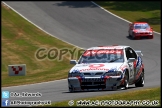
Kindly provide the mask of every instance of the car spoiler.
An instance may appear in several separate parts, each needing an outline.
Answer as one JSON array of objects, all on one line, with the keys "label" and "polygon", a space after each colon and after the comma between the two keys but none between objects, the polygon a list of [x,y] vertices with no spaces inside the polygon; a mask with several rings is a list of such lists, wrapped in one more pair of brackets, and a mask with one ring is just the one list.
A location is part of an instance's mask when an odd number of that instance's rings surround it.
[{"label": "car spoiler", "polygon": [[143,56],[142,51],[138,50],[135,50],[136,53],[141,55],[142,56]]}]

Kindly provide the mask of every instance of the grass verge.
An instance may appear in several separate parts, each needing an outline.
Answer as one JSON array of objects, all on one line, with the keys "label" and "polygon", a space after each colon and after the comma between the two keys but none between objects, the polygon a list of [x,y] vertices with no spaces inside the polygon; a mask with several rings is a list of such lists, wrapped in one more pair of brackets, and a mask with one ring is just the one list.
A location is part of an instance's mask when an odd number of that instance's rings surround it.
[{"label": "grass verge", "polygon": [[[126,105],[129,106],[129,107],[134,105],[135,106],[159,106],[157,107],[161,106],[161,100],[160,95],[161,97],[160,90],[161,92],[160,87],[155,87],[157,88],[149,88],[141,90],[137,90],[125,92],[124,93],[112,94],[100,96],[93,97],[87,98],[80,98],[82,99],[73,100],[74,104],[72,105],[70,105],[74,107],[79,106],[86,106],[86,105],[84,102],[82,105],[80,101],[87,101],[87,106],[91,106],[89,105],[91,104],[88,105],[88,101],[92,103],[92,104],[90,105],[94,105],[91,107],[94,107],[96,105],[97,107],[102,106],[108,107],[113,106],[122,106]],[[65,107],[70,106],[69,103],[68,105],[69,101],[71,102],[71,100],[70,100],[65,101],[52,103],[51,105],[44,105],[49,107],[51,106],[52,107]],[[126,101],[130,102],[132,101],[136,102],[134,104],[132,103],[133,104],[126,103],[121,104],[122,101]],[[98,104],[97,103],[97,99],[99,102],[104,101],[105,101],[105,104],[100,105]],[[110,104],[112,102],[112,101],[116,101],[115,105],[109,104],[108,105],[108,100]],[[107,101],[107,105],[106,102],[106,100]],[[117,102],[118,100],[118,104]],[[95,102],[93,103],[91,102]],[[95,103],[96,102],[96,104]]]},{"label": "grass verge", "polygon": [[135,1],[97,1],[99,2],[94,2],[96,3],[107,10],[127,20],[131,22],[139,21],[143,21],[147,22],[153,27],[154,31],[162,33],[161,32],[161,5],[160,1],[137,1],[139,2]]}]

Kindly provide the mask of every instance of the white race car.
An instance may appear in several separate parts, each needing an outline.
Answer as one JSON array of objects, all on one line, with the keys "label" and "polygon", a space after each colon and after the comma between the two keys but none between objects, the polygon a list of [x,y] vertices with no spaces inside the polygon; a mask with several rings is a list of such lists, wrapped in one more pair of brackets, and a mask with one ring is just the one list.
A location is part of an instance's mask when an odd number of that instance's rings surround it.
[{"label": "white race car", "polygon": [[76,65],[69,71],[68,76],[68,84],[69,90],[70,92],[79,91],[102,90],[111,90],[124,89],[128,89],[128,86],[133,84],[137,87],[143,87],[144,85],[144,65],[142,61],[142,57],[143,55],[141,51],[134,50],[134,49],[129,46],[117,45],[112,45],[110,46],[104,46],[92,47],[88,49],[83,53],[78,61],[74,60],[70,60],[70,63]]}]

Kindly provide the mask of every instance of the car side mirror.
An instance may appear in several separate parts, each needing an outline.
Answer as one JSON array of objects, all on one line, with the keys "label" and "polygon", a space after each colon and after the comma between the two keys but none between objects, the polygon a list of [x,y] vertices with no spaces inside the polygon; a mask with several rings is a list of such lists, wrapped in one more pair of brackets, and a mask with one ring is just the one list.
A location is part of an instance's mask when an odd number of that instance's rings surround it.
[{"label": "car side mirror", "polygon": [[70,64],[77,64],[77,61],[75,60],[70,60]]},{"label": "car side mirror", "polygon": [[150,28],[153,29],[153,27]]},{"label": "car side mirror", "polygon": [[135,58],[129,58],[128,61],[128,63],[136,61],[135,60]]}]

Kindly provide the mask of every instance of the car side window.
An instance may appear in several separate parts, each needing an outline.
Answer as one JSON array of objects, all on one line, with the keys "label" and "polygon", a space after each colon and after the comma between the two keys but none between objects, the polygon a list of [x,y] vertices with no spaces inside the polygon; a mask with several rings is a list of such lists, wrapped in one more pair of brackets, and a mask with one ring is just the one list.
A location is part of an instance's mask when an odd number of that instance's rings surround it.
[{"label": "car side window", "polygon": [[128,48],[124,51],[126,51],[126,55],[127,59],[132,58],[132,56],[129,50],[129,48]]},{"label": "car side window", "polygon": [[132,58],[138,59],[137,58],[137,56],[135,52],[132,48],[129,48]]},{"label": "car side window", "polygon": [[130,48],[127,48],[126,51],[126,55],[127,59],[132,58],[138,59],[137,58],[137,56],[134,50]]}]

